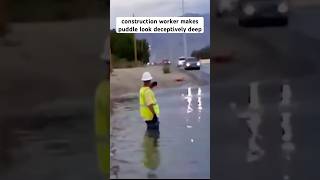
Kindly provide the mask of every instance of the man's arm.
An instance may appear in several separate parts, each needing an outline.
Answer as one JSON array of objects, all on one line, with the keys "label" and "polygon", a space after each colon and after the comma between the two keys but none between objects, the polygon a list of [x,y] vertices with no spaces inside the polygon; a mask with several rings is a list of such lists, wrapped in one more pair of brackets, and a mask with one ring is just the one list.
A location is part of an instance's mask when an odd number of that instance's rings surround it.
[{"label": "man's arm", "polygon": [[148,106],[149,110],[154,114],[152,115],[156,115],[156,114],[153,107],[154,104],[152,104]]},{"label": "man's arm", "polygon": [[154,107],[155,104],[152,99],[151,96],[150,92],[146,92],[145,94],[146,102],[147,106],[149,109],[153,114],[153,115],[157,116],[156,115],[153,105]]}]

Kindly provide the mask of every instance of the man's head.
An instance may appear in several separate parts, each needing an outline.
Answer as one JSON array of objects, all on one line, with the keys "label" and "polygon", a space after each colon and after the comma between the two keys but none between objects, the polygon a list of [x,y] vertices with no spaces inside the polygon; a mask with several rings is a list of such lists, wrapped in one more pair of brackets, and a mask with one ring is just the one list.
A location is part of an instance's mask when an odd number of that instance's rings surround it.
[{"label": "man's head", "polygon": [[152,78],[151,74],[148,72],[144,72],[141,79],[143,81],[144,85],[145,86],[149,86],[151,82]]}]

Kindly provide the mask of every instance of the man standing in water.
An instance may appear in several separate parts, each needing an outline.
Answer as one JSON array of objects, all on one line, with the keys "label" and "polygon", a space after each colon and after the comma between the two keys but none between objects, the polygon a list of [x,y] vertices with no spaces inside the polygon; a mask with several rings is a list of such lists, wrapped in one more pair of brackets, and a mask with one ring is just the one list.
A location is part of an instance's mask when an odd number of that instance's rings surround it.
[{"label": "man standing in water", "polygon": [[140,114],[142,118],[146,123],[147,125],[147,129],[159,129],[159,121],[158,119],[160,112],[159,106],[155,97],[154,93],[150,87],[152,78],[151,74],[148,72],[144,72],[141,79],[143,81],[143,85],[140,89],[139,94],[140,110]]}]

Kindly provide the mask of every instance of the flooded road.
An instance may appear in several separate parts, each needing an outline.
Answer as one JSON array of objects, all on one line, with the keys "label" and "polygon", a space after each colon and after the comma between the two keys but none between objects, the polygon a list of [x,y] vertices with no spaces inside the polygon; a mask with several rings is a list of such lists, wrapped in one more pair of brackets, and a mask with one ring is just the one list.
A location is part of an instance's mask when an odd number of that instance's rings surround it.
[{"label": "flooded road", "polygon": [[[295,112],[298,106],[296,100],[291,100],[296,96],[293,96],[292,87],[294,83],[267,83],[266,82],[250,82],[247,86],[235,86],[231,89],[227,90],[221,87],[216,87],[216,94],[223,95],[221,94],[229,95],[228,99],[221,96],[215,97],[220,104],[214,103],[213,113],[215,112],[214,125],[222,128],[214,132],[217,137],[214,142],[216,153],[214,154],[216,171],[214,175],[218,179],[232,179],[240,176],[246,179],[291,179],[294,175],[293,169],[297,162],[297,154],[296,147],[297,139],[295,138],[296,134],[298,120]],[[232,170],[231,174],[225,173]],[[220,137],[229,137],[224,139]]]},{"label": "flooded road", "polygon": [[[105,92],[108,86],[106,81],[102,81],[97,87],[97,91],[94,97],[72,98],[63,98],[52,101],[41,103],[31,108],[29,112],[25,114],[21,113],[12,114],[0,119],[0,180],[16,180],[23,179],[41,180],[45,179],[52,180],[57,179],[61,180],[80,179],[86,179],[105,180],[109,168],[106,163],[109,159],[107,156],[109,151],[106,138],[109,138],[109,132],[107,127],[109,114],[106,107],[108,101]],[[101,128],[96,128],[96,124]]]},{"label": "flooded road", "polygon": [[[213,151],[212,155],[213,178],[217,180],[242,179],[251,180],[268,180],[272,179],[281,180],[320,179],[320,174],[318,169],[320,143],[318,139],[320,126],[318,108],[320,100],[318,82],[320,78],[319,69],[319,50],[320,46],[318,25],[310,23],[315,18],[308,13],[316,11],[292,9],[293,15],[290,19],[289,27],[281,27],[245,28],[238,26],[237,19],[222,19],[214,21],[215,42],[220,50],[227,49],[234,52],[233,62],[215,65],[215,73],[212,78],[213,82],[212,124],[212,142]],[[311,31],[310,27],[315,27]]]},{"label": "flooded road", "polygon": [[160,128],[159,132],[146,132],[145,122],[140,118],[138,100],[136,99],[118,104],[112,119],[111,148],[111,178],[206,178],[210,178],[210,101],[209,86],[195,86],[191,85],[175,89],[169,89],[156,91],[156,95],[160,106]]},{"label": "flooded road", "polygon": [[1,127],[0,140],[0,180],[18,180],[23,178],[36,180],[49,179],[59,179],[63,180],[72,179],[105,179],[99,168],[99,162],[97,156],[95,139],[94,135],[92,97],[87,99],[58,101],[42,105],[34,109],[31,115],[16,116],[9,119],[2,119]]}]

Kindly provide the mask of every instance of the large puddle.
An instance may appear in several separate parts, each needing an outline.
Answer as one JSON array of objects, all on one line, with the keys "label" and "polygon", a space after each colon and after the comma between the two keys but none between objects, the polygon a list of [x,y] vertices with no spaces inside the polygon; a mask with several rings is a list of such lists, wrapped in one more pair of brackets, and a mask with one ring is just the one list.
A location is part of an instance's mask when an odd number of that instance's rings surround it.
[{"label": "large puddle", "polygon": [[156,93],[161,112],[160,117],[160,127],[159,132],[146,131],[145,125],[139,114],[139,106],[137,100],[118,104],[112,119],[111,152],[111,178],[206,178],[210,178],[210,105],[209,86],[199,87],[190,87],[192,86],[178,89],[173,89]]}]

